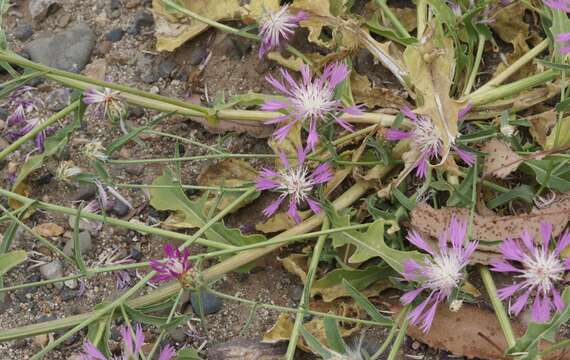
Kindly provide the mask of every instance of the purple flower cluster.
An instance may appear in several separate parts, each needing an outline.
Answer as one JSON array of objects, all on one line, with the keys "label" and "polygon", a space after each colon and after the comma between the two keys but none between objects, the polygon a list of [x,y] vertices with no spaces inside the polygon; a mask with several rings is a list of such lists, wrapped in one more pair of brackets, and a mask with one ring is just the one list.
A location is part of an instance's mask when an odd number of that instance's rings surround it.
[{"label": "purple flower cluster", "polygon": [[150,265],[157,274],[153,277],[153,281],[158,282],[176,280],[183,281],[186,274],[192,269],[192,265],[189,259],[189,252],[187,248],[182,252],[170,244],[164,245],[164,251],[167,256],[165,260],[150,260]]},{"label": "purple flower cluster", "polygon": [[526,229],[520,236],[520,240],[505,239],[499,248],[504,258],[492,263],[492,270],[496,272],[509,273],[514,273],[514,279],[518,280],[511,285],[498,290],[499,299],[503,300],[514,298],[515,294],[519,294],[515,301],[509,304],[509,310],[511,314],[518,315],[526,305],[530,296],[534,293],[534,300],[531,311],[533,321],[542,323],[548,321],[552,312],[561,312],[565,307],[556,285],[562,282],[566,272],[570,270],[570,258],[563,259],[561,252],[570,245],[570,231],[566,231],[559,239],[556,245],[551,249],[552,235],[552,225],[548,223],[542,223],[540,233],[543,240],[539,246]]},{"label": "purple flower cluster", "polygon": [[[412,143],[412,147],[418,151],[420,155],[414,166],[416,170],[416,175],[422,178],[426,177],[429,165],[431,160],[435,160],[439,161],[445,152],[442,136],[434,124],[429,118],[418,115],[407,107],[402,109],[402,113],[413,122],[414,128],[410,131],[404,131],[396,129],[389,129],[385,136],[387,140],[394,141],[405,139],[410,139]],[[455,145],[452,145],[452,149],[464,162],[470,166],[474,165],[475,159],[475,155],[461,149]],[[463,118],[470,109],[469,105],[460,111],[459,118]]]},{"label": "purple flower cluster", "polygon": [[[8,99],[8,107],[14,110],[8,117],[5,125],[9,129],[6,136],[7,140],[13,142],[22,137],[43,124],[43,119],[31,116],[33,112],[38,110],[42,104],[30,94],[35,89],[28,86],[23,86],[12,93]],[[46,127],[37,133],[34,140],[37,152],[44,152],[46,138],[54,131],[54,127]]]},{"label": "purple flower cluster", "polygon": [[[80,357],[80,360],[137,360],[141,358],[140,356],[144,342],[144,334],[141,326],[137,325],[134,330],[135,336],[133,337],[128,327],[122,327],[120,331],[123,339],[123,351],[122,355],[108,358],[102,353],[97,348],[95,345],[88,341],[84,343],[83,352]],[[174,348],[167,344],[161,351],[157,360],[170,360],[174,358],[176,354]]]},{"label": "purple flower cluster", "polygon": [[267,122],[269,124],[284,124],[276,130],[274,135],[277,140],[283,141],[293,126],[299,122],[309,122],[309,131],[307,139],[307,145],[313,151],[318,143],[317,122],[324,122],[330,117],[346,130],[352,131],[352,126],[340,117],[339,113],[361,114],[359,106],[344,108],[340,100],[334,98],[334,92],[337,86],[346,79],[350,72],[347,65],[339,62],[326,66],[320,76],[313,78],[307,65],[301,65],[302,81],[296,82],[288,71],[281,69],[282,80],[280,81],[271,76],[267,76],[267,81],[288,98],[282,101],[273,100],[265,102],[262,106],[263,111],[283,111],[287,113]]},{"label": "purple flower cluster", "polygon": [[321,208],[318,202],[309,195],[316,185],[328,182],[333,176],[329,163],[322,163],[311,172],[305,163],[306,155],[305,150],[299,148],[297,152],[297,165],[292,166],[284,153],[280,153],[280,160],[284,168],[283,170],[279,171],[264,168],[256,182],[256,187],[259,191],[268,190],[273,190],[280,193],[279,197],[268,206],[263,212],[265,216],[270,217],[277,211],[283,201],[288,197],[289,201],[288,214],[298,223],[302,220],[298,210],[299,205],[307,203],[310,209],[315,213],[319,213]]},{"label": "purple flower cluster", "polygon": [[[446,232],[438,237],[439,249],[432,249],[418,233],[412,231],[407,238],[410,242],[430,255],[425,257],[423,263],[419,263],[413,260],[408,260],[404,265],[404,270],[402,274],[406,280],[418,284],[417,288],[406,293],[401,297],[401,302],[406,305],[412,303],[422,292],[426,291],[430,293],[409,315],[411,325],[421,324],[422,331],[427,332],[432,324],[438,304],[451,297],[452,293],[457,289],[465,279],[465,268],[469,264],[469,260],[476,248],[478,243],[475,241],[465,244],[467,224],[453,217]],[[448,242],[452,244],[448,248]]]},{"label": "purple flower cluster", "polygon": [[300,21],[308,19],[307,13],[300,11],[295,14],[291,13],[288,5],[284,5],[279,10],[274,12],[266,11],[260,21],[259,28],[259,34],[261,38],[261,44],[259,50],[259,58],[263,57],[268,52],[277,48],[278,48],[288,41],[298,26]]}]

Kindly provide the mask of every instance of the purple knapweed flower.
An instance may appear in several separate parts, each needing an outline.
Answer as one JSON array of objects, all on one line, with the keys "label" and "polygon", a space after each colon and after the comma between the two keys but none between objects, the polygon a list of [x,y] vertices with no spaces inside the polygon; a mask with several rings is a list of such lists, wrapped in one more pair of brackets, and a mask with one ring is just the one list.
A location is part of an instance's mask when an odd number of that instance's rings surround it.
[{"label": "purple knapweed flower", "polygon": [[338,124],[348,131],[352,131],[353,127],[347,122],[339,117],[339,113],[360,114],[360,108],[356,106],[344,108],[340,100],[334,99],[334,91],[337,85],[347,78],[349,71],[347,65],[339,62],[325,66],[321,76],[313,78],[307,65],[301,65],[302,80],[296,83],[287,70],[281,69],[283,80],[279,81],[270,75],[266,77],[267,81],[283,94],[287,96],[287,100],[271,100],[264,103],[260,109],[267,111],[275,111],[286,110],[288,113],[266,122],[270,124],[287,123],[276,130],[274,135],[279,141],[283,141],[292,127],[298,122],[309,122],[309,133],[307,139],[307,144],[312,151],[318,142],[317,122],[326,120],[327,116],[331,116]]},{"label": "purple knapweed flower", "polygon": [[[123,351],[122,355],[108,358],[99,351],[95,345],[88,341],[85,342],[83,348],[83,353],[80,357],[80,360],[136,360],[140,359],[141,352],[144,341],[144,334],[141,326],[137,325],[135,328],[135,336],[133,337],[130,330],[126,327],[122,327],[120,331],[123,339]],[[170,360],[174,358],[175,352],[173,348],[169,345],[166,345],[160,352],[158,360]]]},{"label": "purple knapweed flower", "polygon": [[119,97],[119,92],[105,87],[102,91],[95,88],[88,88],[84,94],[83,101],[85,104],[94,106],[94,115],[99,118],[104,118],[108,116],[112,118],[116,118],[120,116],[123,111],[123,107],[121,105],[121,101]]},{"label": "purple knapweed flower", "polygon": [[279,172],[265,168],[260,172],[260,176],[256,181],[256,187],[258,191],[269,190],[274,190],[282,194],[264,210],[263,214],[268,217],[272,216],[277,210],[283,201],[289,196],[289,203],[288,214],[298,223],[302,220],[298,211],[298,206],[306,202],[314,213],[319,213],[321,208],[318,202],[309,196],[316,185],[328,182],[333,176],[331,168],[328,163],[321,163],[311,174],[305,163],[306,154],[303,149],[299,148],[297,152],[297,166],[291,166],[285,154],[280,153],[280,160],[283,165],[284,169]]},{"label": "purple knapweed flower", "polygon": [[[407,260],[404,264],[404,270],[402,274],[406,280],[417,283],[419,287],[404,294],[401,298],[401,302],[406,305],[412,303],[424,290],[429,291],[429,295],[414,309],[409,313],[409,318],[412,325],[421,324],[421,329],[427,333],[433,321],[438,304],[449,298],[455,290],[459,288],[465,277],[465,270],[471,256],[477,247],[478,242],[474,241],[464,244],[467,230],[467,223],[452,217],[448,229],[438,237],[439,247],[437,251],[427,244],[417,232],[411,232],[406,239],[432,256],[426,256],[423,263],[419,263],[413,260]],[[452,244],[448,248],[448,242]]]},{"label": "purple knapweed flower", "polygon": [[544,0],[544,4],[552,9],[563,11],[569,13],[570,13],[570,1],[568,0]]},{"label": "purple knapweed flower", "polygon": [[182,281],[187,273],[192,269],[192,265],[188,258],[189,258],[189,250],[185,248],[182,252],[170,244],[166,244],[164,248],[167,258],[163,260],[150,260],[150,265],[157,274],[153,277],[152,281],[158,282],[174,280]]},{"label": "purple knapweed flower", "polygon": [[[23,123],[19,120],[17,120],[21,126],[17,129],[11,130],[7,133],[7,137],[9,141],[13,142],[27,134],[44,123],[43,119],[37,118],[26,119],[24,116]],[[39,131],[35,136],[34,141],[36,148],[39,152],[43,152],[45,147],[45,141],[47,137],[54,132],[55,128],[51,127],[47,127]],[[12,124],[18,124],[16,120],[12,120]]]},{"label": "purple knapweed flower", "polygon": [[259,58],[263,57],[267,52],[279,47],[283,43],[289,40],[290,37],[298,26],[299,22],[308,18],[308,14],[302,11],[292,14],[289,10],[289,5],[284,5],[276,12],[266,11],[263,15],[260,21],[259,34],[261,38],[261,44],[259,50]]},{"label": "purple knapweed flower", "polygon": [[511,285],[498,290],[498,296],[502,301],[512,297],[518,292],[518,297],[514,302],[509,304],[509,312],[514,315],[519,314],[525,306],[530,296],[534,293],[534,301],[532,307],[532,320],[540,323],[548,321],[552,310],[559,312],[564,309],[564,304],[558,291],[555,286],[562,281],[566,272],[570,270],[570,258],[562,259],[561,251],[570,245],[570,231],[566,231],[559,239],[557,244],[552,250],[550,246],[552,235],[552,224],[543,222],[540,228],[542,239],[542,245],[536,245],[532,235],[525,229],[521,235],[519,241],[510,238],[503,241],[499,249],[504,258],[493,262],[491,270],[497,272],[517,273],[513,278],[518,280]]},{"label": "purple knapweed flower", "polygon": [[[416,171],[416,175],[422,178],[426,177],[430,160],[435,159],[439,161],[441,157],[445,153],[443,141],[439,131],[432,121],[426,117],[418,115],[410,109],[406,107],[401,110],[404,115],[413,122],[414,128],[410,131],[404,131],[396,129],[391,129],[387,130],[385,138],[390,141],[396,141],[404,139],[410,139],[412,148],[416,149],[420,155],[415,164]],[[452,149],[467,165],[472,166],[475,162],[475,156],[471,153],[461,149],[455,145],[451,145]]]}]

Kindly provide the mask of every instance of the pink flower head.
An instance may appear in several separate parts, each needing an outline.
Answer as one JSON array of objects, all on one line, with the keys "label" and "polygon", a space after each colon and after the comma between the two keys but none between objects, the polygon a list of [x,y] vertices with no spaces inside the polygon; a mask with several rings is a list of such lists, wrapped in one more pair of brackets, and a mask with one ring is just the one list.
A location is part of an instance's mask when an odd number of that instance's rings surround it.
[{"label": "pink flower head", "polygon": [[544,0],[544,4],[552,9],[563,11],[569,13],[570,13],[570,1],[568,0]]},{"label": "pink flower head", "polygon": [[334,99],[334,91],[337,85],[346,79],[349,73],[348,65],[339,62],[325,66],[322,76],[313,78],[307,65],[301,65],[302,80],[296,83],[287,70],[281,69],[283,80],[279,81],[271,76],[267,76],[266,80],[288,98],[284,101],[276,100],[267,101],[260,108],[265,111],[273,111],[286,110],[288,114],[280,116],[267,122],[268,124],[281,123],[287,123],[276,130],[274,135],[279,141],[283,141],[292,127],[299,121],[309,123],[309,131],[307,142],[310,149],[314,150],[318,142],[317,121],[325,121],[329,115],[341,126],[348,131],[353,131],[352,126],[338,116],[341,112],[353,114],[361,113],[359,106],[343,108],[340,100]]},{"label": "pink flower head", "polygon": [[[144,334],[141,326],[137,325],[135,328],[135,336],[133,337],[131,332],[128,327],[122,327],[120,331],[123,339],[123,351],[122,356],[118,357],[107,358],[89,341],[85,342],[83,348],[83,353],[80,357],[80,360],[136,360],[140,359],[141,350],[144,343]],[[159,356],[159,360],[170,360],[174,358],[175,354],[174,350],[170,345],[166,345],[162,350]]]},{"label": "pink flower head", "polygon": [[[411,139],[412,147],[419,151],[420,156],[415,165],[416,171],[416,175],[422,178],[426,177],[430,160],[435,160],[439,161],[444,154],[444,144],[439,131],[431,120],[426,117],[418,115],[410,109],[406,107],[401,110],[404,115],[414,123],[414,129],[410,131],[404,131],[396,129],[389,129],[386,133],[385,138],[390,141],[396,141],[404,139]],[[475,156],[471,153],[461,149],[457,145],[452,145],[452,149],[467,165],[472,166],[475,162]],[[466,107],[468,112],[469,107]]]},{"label": "pink flower head", "polygon": [[568,33],[561,33],[555,36],[555,40],[560,43],[561,43],[560,52],[564,55],[569,54],[570,52],[570,32],[566,32]]},{"label": "pink flower head", "polygon": [[150,265],[157,274],[153,277],[153,281],[158,282],[174,280],[182,280],[186,274],[192,267],[192,265],[188,259],[189,257],[189,250],[185,249],[181,252],[171,244],[166,244],[164,248],[167,258],[162,261],[156,260],[150,260]]},{"label": "pink flower head", "polygon": [[83,102],[88,105],[94,105],[94,113],[96,117],[101,118],[109,117],[114,118],[120,117],[123,110],[119,96],[119,92],[105,87],[102,91],[94,88],[89,88],[84,92]]},{"label": "pink flower head", "polygon": [[306,202],[314,213],[319,213],[321,208],[318,202],[309,196],[316,185],[328,182],[333,176],[329,163],[320,164],[311,174],[308,168],[305,163],[306,152],[302,149],[298,149],[298,157],[296,166],[290,166],[289,162],[284,153],[281,153],[280,158],[284,168],[282,171],[278,172],[266,168],[262,169],[260,176],[256,181],[256,187],[259,191],[268,190],[274,190],[282,194],[263,211],[266,217],[272,216],[277,210],[283,201],[289,196],[289,206],[288,213],[298,224],[301,220],[298,210],[298,206]]},{"label": "pink flower head", "polygon": [[[19,121],[21,126],[18,128],[9,131],[7,135],[8,140],[12,142],[22,137],[44,123],[44,119],[36,118],[27,119],[23,118],[23,123],[18,119],[13,118],[11,122],[14,124],[19,124],[15,121]],[[43,152],[45,147],[45,141],[47,137],[54,132],[55,128],[53,127],[47,127],[40,131],[35,135],[34,143],[38,152]]]},{"label": "pink flower head", "polygon": [[279,10],[274,12],[266,11],[263,16],[260,22],[260,27],[259,34],[261,38],[261,44],[259,50],[259,58],[263,57],[264,54],[280,46],[284,42],[288,41],[290,37],[298,26],[300,21],[307,19],[308,17],[307,13],[300,11],[294,15],[290,13],[288,5],[284,5]]},{"label": "pink flower head", "polygon": [[[462,222],[452,217],[448,230],[438,237],[440,247],[437,251],[427,244],[417,232],[411,232],[407,238],[414,245],[432,255],[426,256],[423,263],[418,263],[413,260],[408,260],[404,265],[404,270],[402,274],[406,280],[417,283],[418,287],[404,294],[401,298],[401,302],[406,305],[411,303],[425,290],[429,291],[429,295],[408,315],[412,325],[416,325],[421,323],[421,327],[424,332],[428,331],[433,321],[438,304],[449,298],[460,285],[465,278],[464,270],[477,246],[478,242],[474,241],[464,244],[466,236],[467,222]],[[448,248],[448,242],[452,244]]]},{"label": "pink flower head", "polygon": [[557,289],[556,285],[562,281],[566,272],[570,270],[570,258],[562,259],[561,251],[570,245],[570,232],[566,230],[552,250],[549,245],[552,237],[552,224],[544,222],[541,226],[542,245],[537,245],[527,229],[521,234],[520,241],[511,239],[504,240],[499,249],[505,259],[493,261],[491,269],[496,272],[511,272],[517,274],[513,278],[518,280],[511,285],[498,290],[499,299],[504,300],[512,297],[518,292],[518,297],[514,302],[509,304],[509,312],[514,315],[519,314],[525,306],[531,294],[534,294],[534,301],[532,307],[532,315],[533,321],[541,323],[549,320],[551,311],[558,312],[562,311],[565,306]]}]

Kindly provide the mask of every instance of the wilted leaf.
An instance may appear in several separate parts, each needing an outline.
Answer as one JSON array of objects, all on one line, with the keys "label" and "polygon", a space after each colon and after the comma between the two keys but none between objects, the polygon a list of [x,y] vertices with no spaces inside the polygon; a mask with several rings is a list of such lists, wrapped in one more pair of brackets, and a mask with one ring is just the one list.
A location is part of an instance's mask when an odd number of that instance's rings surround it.
[{"label": "wilted leaf", "polygon": [[43,223],[45,224],[41,224],[34,227],[33,230],[40,235],[46,237],[53,237],[62,235],[65,231],[65,229],[59,225],[54,223]]},{"label": "wilted leaf", "polygon": [[350,81],[353,96],[356,103],[364,103],[368,108],[381,107],[387,107],[399,109],[408,104],[401,95],[397,93],[395,89],[376,87],[373,88],[369,80],[365,75],[361,75],[353,71],[351,74],[351,83]]},{"label": "wilted leaf", "polygon": [[[333,246],[338,247],[350,244],[357,248],[349,259],[349,263],[360,263],[374,257],[381,257],[388,265],[399,273],[403,272],[403,264],[406,260],[413,259],[419,262],[423,261],[424,255],[416,251],[402,251],[394,249],[386,245],[384,241],[384,232],[386,221],[381,218],[373,223],[365,232],[360,232],[356,230],[350,230],[331,234],[333,241]],[[332,214],[331,219],[332,224],[336,227],[343,227],[350,226],[350,215],[344,215]]]},{"label": "wilted leaf", "polygon": [[553,109],[544,112],[536,115],[526,117],[530,124],[530,133],[535,141],[544,148],[546,145],[547,137],[553,127],[556,123],[557,116],[557,112]]},{"label": "wilted leaf", "polygon": [[523,3],[517,2],[513,2],[510,4],[499,8],[493,15],[493,22],[490,23],[490,26],[503,41],[513,44],[517,41],[517,38],[521,37],[525,38],[528,37],[529,29],[529,25],[524,22],[524,13],[526,9]]},{"label": "wilted leaf", "polygon": [[332,15],[330,11],[331,6],[330,4],[330,0],[294,0],[292,4],[292,8],[308,11],[316,15],[325,16],[330,16]]},{"label": "wilted leaf", "polygon": [[[558,201],[552,203],[550,207],[541,209],[534,209],[528,214],[522,214],[510,216],[482,216],[475,213],[472,226],[472,238],[483,241],[501,241],[505,239],[519,236],[525,229],[539,241],[542,241],[540,235],[540,224],[543,220],[553,224],[553,236],[558,236],[564,229],[570,218],[570,197],[566,196]],[[414,229],[426,235],[436,237],[446,230],[452,215],[464,221],[468,221],[470,210],[465,208],[447,208],[435,209],[426,204],[419,204],[411,211],[411,223]],[[487,264],[491,261],[490,255],[498,253],[496,245],[489,245],[479,244],[478,251],[489,252],[482,256],[475,256],[472,262]]]},{"label": "wilted leaf", "polygon": [[[432,348],[446,350],[457,356],[465,356],[469,358],[477,358],[493,360],[499,360],[508,359],[503,354],[507,346],[502,330],[495,314],[490,311],[482,309],[473,305],[464,303],[459,311],[452,312],[446,304],[439,305],[436,314],[429,332],[425,333],[419,328],[414,326],[408,326],[408,335],[419,341],[428,345]],[[522,334],[524,328],[518,321],[510,321],[516,334]]]},{"label": "wilted leaf", "polygon": [[291,319],[289,314],[285,313],[281,313],[278,318],[276,323],[274,324],[272,328],[265,333],[262,341],[265,343],[276,343],[282,341],[286,341],[290,338],[293,328],[293,322]]},{"label": "wilted leaf", "polygon": [[521,162],[522,158],[510,148],[508,144],[496,138],[493,138],[484,144],[481,149],[482,152],[486,153],[484,165],[484,169],[483,176],[494,176],[500,178],[504,178],[516,170]]},{"label": "wilted leaf", "polygon": [[410,32],[417,28],[417,11],[415,8],[407,7],[390,7],[391,11],[395,14],[398,19],[407,31]]},{"label": "wilted leaf", "polygon": [[289,272],[298,276],[304,285],[306,280],[307,264],[307,256],[304,254],[291,254],[281,260],[283,267]]},{"label": "wilted leaf", "polygon": [[304,63],[302,59],[294,55],[290,55],[287,59],[279,52],[272,51],[267,54],[267,58],[275,61],[279,64],[294,71],[300,71],[301,67]]},{"label": "wilted leaf", "polygon": [[[262,223],[255,224],[256,230],[260,231],[264,233],[273,233],[286,230],[296,225],[295,220],[285,212],[278,212]],[[302,220],[306,219],[313,212],[309,211],[300,211],[299,214]]]},{"label": "wilted leaf", "polygon": [[[558,123],[554,127],[551,132],[546,139],[545,150],[548,150],[564,146],[570,144],[570,117],[564,118]],[[558,138],[556,137],[558,132]]]}]

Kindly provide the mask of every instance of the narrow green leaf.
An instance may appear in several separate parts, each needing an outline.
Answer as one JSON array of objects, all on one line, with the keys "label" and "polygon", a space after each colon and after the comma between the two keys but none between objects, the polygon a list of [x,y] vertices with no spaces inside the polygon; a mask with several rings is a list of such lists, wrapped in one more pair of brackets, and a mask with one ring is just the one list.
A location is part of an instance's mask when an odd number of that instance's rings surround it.
[{"label": "narrow green leaf", "polygon": [[190,348],[186,348],[179,350],[176,356],[176,360],[202,360],[198,353],[196,349]]},{"label": "narrow green leaf", "polygon": [[300,326],[300,332],[306,342],[313,352],[319,355],[325,359],[330,359],[333,355],[333,353],[321,344],[318,339],[306,330],[304,326]]},{"label": "narrow green leaf", "polygon": [[381,315],[374,305],[363,295],[348,281],[345,278],[341,281],[349,294],[368,314],[374,321],[385,324],[387,326],[393,325],[393,321],[389,318]]},{"label": "narrow green leaf", "polygon": [[343,340],[337,325],[337,321],[333,318],[325,317],[323,321],[324,321],[325,334],[328,342],[329,348],[338,353],[343,354],[347,353],[347,346]]},{"label": "narrow green leaf", "polygon": [[8,253],[0,255],[0,277],[6,273],[11,269],[15,267],[24,262],[27,258],[27,253],[21,249],[16,251],[8,252]]},{"label": "narrow green leaf", "polygon": [[505,193],[499,195],[487,203],[487,208],[494,209],[513,200],[518,199],[523,200],[531,205],[534,197],[534,191],[530,186],[526,185],[522,185],[516,187]]},{"label": "narrow green leaf", "polygon": [[[558,159],[558,165],[554,159],[554,166],[551,162],[551,160],[528,160],[523,163],[525,168],[529,168],[535,173],[537,181],[542,185],[557,191],[564,192],[570,191],[570,166],[566,165],[567,159],[562,164]],[[549,174],[548,170],[552,165],[554,168]]]}]

